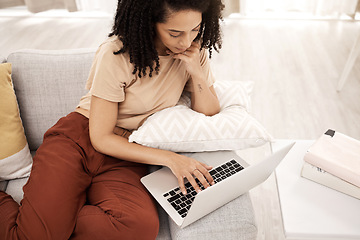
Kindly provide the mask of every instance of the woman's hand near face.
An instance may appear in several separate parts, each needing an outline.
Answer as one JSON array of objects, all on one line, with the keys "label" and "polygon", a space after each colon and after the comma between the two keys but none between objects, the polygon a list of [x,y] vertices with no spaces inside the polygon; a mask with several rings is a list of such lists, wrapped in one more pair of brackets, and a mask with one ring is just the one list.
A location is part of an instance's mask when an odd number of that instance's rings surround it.
[{"label": "woman's hand near face", "polygon": [[191,78],[204,78],[203,74],[204,74],[201,66],[200,59],[200,44],[196,42],[192,42],[191,46],[185,51],[181,53],[174,54],[173,58],[182,60],[186,65],[186,69],[188,73],[193,77]]},{"label": "woman's hand near face", "polygon": [[215,91],[213,86],[208,87],[206,76],[203,69],[201,65],[200,54],[200,44],[196,42],[192,42],[191,46],[185,51],[181,53],[174,53],[168,52],[168,54],[173,54],[173,58],[182,60],[186,65],[186,70],[191,76],[190,80],[194,90],[191,91],[191,108],[195,111],[202,113],[208,116],[216,115],[220,110],[220,105]]}]

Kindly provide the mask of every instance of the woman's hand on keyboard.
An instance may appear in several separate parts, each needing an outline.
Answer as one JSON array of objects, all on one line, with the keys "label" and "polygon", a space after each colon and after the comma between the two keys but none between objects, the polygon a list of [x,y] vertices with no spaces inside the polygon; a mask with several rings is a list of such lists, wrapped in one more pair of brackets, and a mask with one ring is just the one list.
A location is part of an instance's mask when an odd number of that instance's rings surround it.
[{"label": "woman's hand on keyboard", "polygon": [[196,177],[200,183],[206,188],[215,183],[209,172],[213,168],[192,158],[177,154],[175,154],[173,159],[170,160],[168,166],[176,177],[177,177],[180,188],[183,194],[186,195],[186,189],[184,183],[184,179],[186,178],[194,188],[198,192],[202,191],[195,179]]}]

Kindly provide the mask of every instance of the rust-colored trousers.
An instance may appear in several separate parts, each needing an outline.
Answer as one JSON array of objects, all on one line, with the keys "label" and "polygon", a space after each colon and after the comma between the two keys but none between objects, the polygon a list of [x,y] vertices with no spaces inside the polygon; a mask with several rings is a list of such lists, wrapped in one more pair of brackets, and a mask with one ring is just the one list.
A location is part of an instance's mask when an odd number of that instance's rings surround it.
[{"label": "rust-colored trousers", "polygon": [[147,173],[147,166],[113,158],[95,151],[90,142],[88,124],[88,118],[74,112],[61,119],[45,133],[44,141],[35,155],[31,175],[24,188],[24,197],[20,206],[8,195],[0,190],[0,239],[25,239],[34,240],[57,239],[63,240],[70,239],[82,239],[86,240],[99,239],[105,240],[120,239],[155,239],[157,235],[159,226],[158,216],[155,203],[141,183],[140,178]]}]

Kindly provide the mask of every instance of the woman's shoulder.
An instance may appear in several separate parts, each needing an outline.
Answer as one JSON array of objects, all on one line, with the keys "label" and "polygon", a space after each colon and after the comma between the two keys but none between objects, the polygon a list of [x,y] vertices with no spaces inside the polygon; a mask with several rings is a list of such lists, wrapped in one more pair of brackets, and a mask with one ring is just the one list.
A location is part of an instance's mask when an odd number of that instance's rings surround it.
[{"label": "woman's shoulder", "polygon": [[96,52],[93,64],[94,68],[103,69],[110,69],[116,75],[121,76],[125,76],[130,79],[133,67],[131,63],[130,64],[130,59],[127,53],[123,53],[115,54],[117,52],[122,49],[122,43],[115,35],[106,39],[98,48]]},{"label": "woman's shoulder", "polygon": [[123,48],[123,44],[122,42],[117,36],[113,35],[114,36],[109,37],[104,41],[100,44],[98,51],[107,51],[116,52]]},{"label": "woman's shoulder", "polygon": [[111,65],[116,64],[120,64],[120,65],[125,67],[126,65],[129,69],[132,66],[129,59],[130,59],[127,53],[123,53],[115,54],[117,52],[122,49],[123,45],[120,39],[116,36],[111,36],[106,39],[99,47],[96,53],[96,59],[100,60],[104,62],[104,61]]}]

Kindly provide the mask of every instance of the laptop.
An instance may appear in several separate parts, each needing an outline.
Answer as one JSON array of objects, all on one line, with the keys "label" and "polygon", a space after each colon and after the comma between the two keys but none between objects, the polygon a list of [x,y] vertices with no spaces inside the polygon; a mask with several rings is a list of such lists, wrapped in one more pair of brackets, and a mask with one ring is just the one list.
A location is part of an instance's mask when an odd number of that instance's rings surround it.
[{"label": "laptop", "polygon": [[214,177],[215,184],[205,189],[198,183],[203,191],[196,193],[190,183],[186,182],[187,194],[183,195],[180,190],[177,179],[170,169],[164,166],[160,169],[141,178],[142,183],[177,225],[183,228],[194,222],[217,209],[263,182],[267,179],[290,150],[295,143],[291,143],[271,155],[260,162],[252,165],[248,164],[233,151],[226,151],[206,152],[187,154],[188,156],[212,166],[214,168],[208,172]]}]

